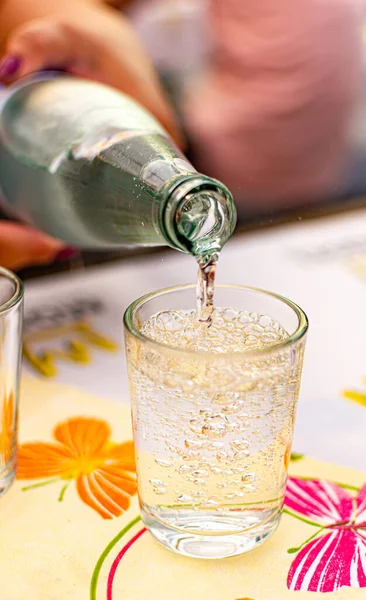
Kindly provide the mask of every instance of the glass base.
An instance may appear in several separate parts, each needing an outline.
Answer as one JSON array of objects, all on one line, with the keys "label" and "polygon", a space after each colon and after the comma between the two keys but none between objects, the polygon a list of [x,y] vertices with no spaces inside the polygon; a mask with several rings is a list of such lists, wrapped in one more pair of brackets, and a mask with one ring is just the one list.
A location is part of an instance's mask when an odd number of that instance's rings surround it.
[{"label": "glass base", "polygon": [[[228,558],[246,553],[256,548],[272,535],[279,523],[281,515],[277,510],[271,518],[263,522],[245,529],[245,524],[242,519],[236,519],[231,516],[213,514],[208,512],[195,515],[187,511],[186,519],[181,513],[179,517],[179,529],[168,525],[162,521],[158,520],[143,508],[141,508],[141,517],[146,527],[150,532],[161,544],[179,554],[195,558],[210,559]],[[211,532],[203,535],[195,532],[198,528],[202,531]]]},{"label": "glass base", "polygon": [[14,460],[10,461],[5,468],[0,469],[0,497],[6,493],[11,486],[14,481],[15,477],[16,469],[16,461],[14,457]]}]

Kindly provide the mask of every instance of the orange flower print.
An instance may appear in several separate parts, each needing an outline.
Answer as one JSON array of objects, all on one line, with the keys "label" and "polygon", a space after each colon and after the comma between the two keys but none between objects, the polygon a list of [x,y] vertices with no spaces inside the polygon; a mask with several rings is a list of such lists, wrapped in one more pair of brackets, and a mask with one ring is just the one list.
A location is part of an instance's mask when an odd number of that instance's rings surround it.
[{"label": "orange flower print", "polygon": [[65,481],[59,497],[60,502],[70,482],[75,479],[78,494],[82,501],[96,511],[105,519],[111,519],[119,516],[130,506],[130,497],[137,493],[133,441],[117,444],[110,442],[111,431],[107,423],[101,420],[90,418],[72,418],[56,426],[53,435],[57,443],[45,443],[39,442],[22,444],[19,448],[17,478],[21,480],[48,479],[22,489],[25,490],[61,480]]},{"label": "orange flower print", "polygon": [[14,441],[14,430],[15,426],[14,417],[14,396],[12,391],[4,400],[2,408],[1,417],[0,442],[0,464],[6,465],[11,459],[13,455]]}]

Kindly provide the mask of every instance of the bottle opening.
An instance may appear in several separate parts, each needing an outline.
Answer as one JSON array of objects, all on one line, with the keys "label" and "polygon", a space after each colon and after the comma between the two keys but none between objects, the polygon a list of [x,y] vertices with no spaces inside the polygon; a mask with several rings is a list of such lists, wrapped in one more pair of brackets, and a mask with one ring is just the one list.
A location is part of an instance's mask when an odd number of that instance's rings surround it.
[{"label": "bottle opening", "polygon": [[197,257],[201,257],[204,263],[206,254],[209,261],[209,255],[219,252],[231,234],[231,222],[228,208],[222,195],[212,190],[208,190],[188,194],[181,204],[177,212],[177,229],[188,250]]},{"label": "bottle opening", "polygon": [[187,253],[193,254],[202,265],[211,261],[214,254],[218,254],[233,233],[236,223],[236,211],[233,199],[226,187],[217,181],[202,175],[197,175],[181,180],[168,194],[167,201],[164,206],[163,222],[165,223],[165,236],[171,246]]}]

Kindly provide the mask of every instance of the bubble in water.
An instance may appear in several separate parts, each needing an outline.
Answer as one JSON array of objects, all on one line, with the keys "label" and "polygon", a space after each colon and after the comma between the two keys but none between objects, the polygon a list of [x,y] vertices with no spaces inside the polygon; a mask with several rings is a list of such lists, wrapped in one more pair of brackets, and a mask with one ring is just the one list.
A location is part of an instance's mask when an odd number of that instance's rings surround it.
[{"label": "bubble in water", "polygon": [[209,444],[208,449],[214,451],[221,449],[225,447],[225,444],[222,442],[218,441],[214,441]]},{"label": "bubble in water", "polygon": [[159,495],[163,495],[167,493],[167,489],[163,487],[155,487],[153,491],[154,491],[155,494]]},{"label": "bubble in water", "polygon": [[205,418],[209,417],[211,416],[213,412],[212,409],[204,408],[205,409],[201,409],[199,412],[200,417]]},{"label": "bubble in water", "polygon": [[225,498],[230,499],[234,499],[237,495],[237,493],[235,492],[231,492],[227,494],[226,493]]},{"label": "bubble in water", "polygon": [[156,458],[155,461],[157,464],[165,468],[169,468],[173,467],[173,464],[170,462],[164,459]]},{"label": "bubble in water", "polygon": [[238,400],[230,404],[228,404],[222,408],[222,412],[226,414],[234,414],[240,412],[243,408],[245,404],[243,400]]},{"label": "bubble in water", "polygon": [[191,451],[190,453],[186,452],[179,453],[181,457],[184,461],[192,461],[192,459],[196,458],[198,454],[195,452]]},{"label": "bubble in water", "polygon": [[256,489],[255,485],[250,484],[246,484],[241,486],[241,489],[248,493],[256,491]]},{"label": "bubble in water", "polygon": [[247,458],[250,454],[249,450],[243,450],[236,452],[234,456],[235,460],[239,461],[245,459],[243,458]]},{"label": "bubble in water", "polygon": [[207,501],[206,504],[209,505],[217,505],[221,503],[221,499],[217,496],[210,496]]},{"label": "bubble in water", "polygon": [[236,487],[235,488],[239,487],[241,483],[241,479],[239,478],[234,478],[233,480],[232,478],[229,485],[232,487]]},{"label": "bubble in water", "polygon": [[236,429],[236,433],[240,434],[241,433],[245,433],[246,435],[249,425],[247,422],[243,421],[244,422],[238,422],[237,425]]},{"label": "bubble in water", "polygon": [[227,419],[226,417],[220,414],[215,414],[205,419],[205,423],[207,423],[211,425],[221,425],[225,426]]},{"label": "bubble in water", "polygon": [[238,432],[239,428],[240,427],[238,423],[234,421],[235,422],[228,422],[226,425],[226,431],[229,433],[234,433]]},{"label": "bubble in water", "polygon": [[245,470],[249,467],[248,466],[247,464],[243,464],[238,467],[232,466],[231,468],[234,474],[242,474],[244,470]]},{"label": "bubble in water", "polygon": [[201,351],[210,350],[217,352],[240,351],[247,347],[256,348],[263,348],[284,339],[289,336],[278,322],[272,320],[265,315],[240,311],[228,307],[223,309],[217,308],[213,311],[210,328],[203,329],[197,327],[197,316],[195,311],[163,311],[149,318],[142,327],[142,332],[149,337],[160,342],[182,348],[186,347]]},{"label": "bubble in water", "polygon": [[206,483],[205,479],[201,478],[196,478],[192,480],[193,483],[198,486],[203,485],[207,484]]},{"label": "bubble in water", "polygon": [[243,483],[253,483],[256,479],[256,474],[254,473],[247,473],[243,475],[241,479]]},{"label": "bubble in water", "polygon": [[272,321],[270,317],[266,315],[261,315],[259,319],[259,322],[262,327],[268,327],[271,323]]},{"label": "bubble in water", "polygon": [[206,477],[210,474],[209,473],[207,470],[199,468],[192,471],[192,475],[198,477]]},{"label": "bubble in water", "polygon": [[151,485],[159,487],[164,487],[167,485],[164,482],[158,479],[150,479],[149,481]]},{"label": "bubble in water", "polygon": [[248,449],[249,445],[249,443],[247,440],[243,439],[236,439],[231,442],[231,446],[232,446],[234,450],[244,450]]},{"label": "bubble in water", "polygon": [[222,315],[224,320],[226,321],[230,321],[231,320],[236,319],[238,314],[236,310],[232,309],[229,308],[224,310]]},{"label": "bubble in water", "polygon": [[200,457],[201,466],[206,467],[211,465],[212,463],[213,465],[212,460],[210,456],[203,456],[205,455],[201,456]]},{"label": "bubble in water", "polygon": [[190,430],[195,433],[198,434],[202,433],[202,423],[196,419],[192,419],[191,421],[190,419]]},{"label": "bubble in water", "polygon": [[247,324],[250,320],[249,314],[245,311],[240,311],[239,316],[239,322],[243,324]]},{"label": "bubble in water", "polygon": [[219,450],[221,451],[217,452],[216,457],[218,461],[223,461],[227,459],[228,457],[228,455],[226,451],[224,450]]},{"label": "bubble in water", "polygon": [[249,415],[245,414],[241,414],[243,415],[239,415],[237,418],[238,423],[241,429],[245,429],[249,427],[250,426]]},{"label": "bubble in water", "polygon": [[184,441],[185,448],[199,448],[202,446],[202,442],[199,440],[188,438]]},{"label": "bubble in water", "polygon": [[167,450],[175,454],[179,452],[179,449],[177,445],[170,443],[172,442],[166,442],[165,446]]},{"label": "bubble in water", "polygon": [[224,406],[232,403],[232,398],[231,394],[230,396],[226,394],[217,394],[213,400],[211,401],[215,404],[220,406]]},{"label": "bubble in water", "polygon": [[182,464],[177,470],[180,474],[186,474],[191,472],[191,466],[190,466],[186,464]]},{"label": "bubble in water", "polygon": [[218,468],[220,467],[213,466],[212,468],[211,466],[211,472],[214,474],[218,475],[222,473],[222,469]]},{"label": "bubble in water", "polygon": [[182,326],[183,321],[182,317],[178,312],[172,311],[162,311],[156,315],[155,320],[156,318],[156,325],[160,327],[161,329],[170,331],[174,331],[179,330]]},{"label": "bubble in water", "polygon": [[187,494],[182,494],[176,498],[176,501],[180,503],[188,503],[192,502],[192,496],[191,496]]},{"label": "bubble in water", "polygon": [[203,425],[202,430],[202,434],[203,434],[210,438],[220,438],[225,436],[227,432],[226,428],[223,424],[217,423],[218,424],[212,423],[207,423],[207,422]]},{"label": "bubble in water", "polygon": [[199,498],[204,496],[204,492],[202,490],[198,490],[193,492],[192,491],[192,496],[196,497],[200,497]]}]

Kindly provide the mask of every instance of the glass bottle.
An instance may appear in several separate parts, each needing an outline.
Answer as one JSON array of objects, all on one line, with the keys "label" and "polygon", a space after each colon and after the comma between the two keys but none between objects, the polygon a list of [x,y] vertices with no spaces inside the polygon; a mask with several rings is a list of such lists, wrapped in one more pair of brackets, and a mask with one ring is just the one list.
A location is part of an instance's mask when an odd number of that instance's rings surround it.
[{"label": "glass bottle", "polygon": [[231,194],[222,183],[198,173],[176,147],[160,124],[139,105],[125,94],[101,84],[65,75],[48,74],[23,81],[8,91],[0,115],[0,183],[3,199],[13,215],[70,244],[83,248],[108,249],[129,246],[156,246],[165,245],[200,256],[220,250],[233,231],[236,221],[236,210]]}]

